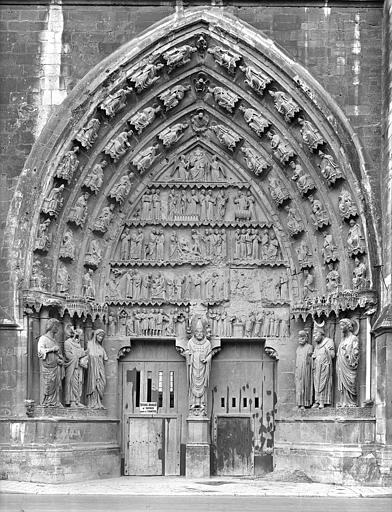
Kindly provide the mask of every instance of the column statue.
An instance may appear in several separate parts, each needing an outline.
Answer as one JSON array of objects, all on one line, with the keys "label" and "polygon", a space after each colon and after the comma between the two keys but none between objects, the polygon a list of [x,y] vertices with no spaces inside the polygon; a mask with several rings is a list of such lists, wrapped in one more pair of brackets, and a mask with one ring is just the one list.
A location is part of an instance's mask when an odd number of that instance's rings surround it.
[{"label": "column statue", "polygon": [[60,349],[56,341],[55,336],[59,330],[60,326],[60,322],[56,319],[50,318],[47,322],[46,328],[44,334],[39,337],[38,344],[38,356],[42,362],[41,369],[43,381],[43,399],[41,404],[45,407],[63,407],[60,401],[60,393],[62,385],[63,371],[63,358],[60,353]]},{"label": "column statue", "polygon": [[88,363],[87,351],[82,348],[80,344],[80,337],[83,332],[79,329],[74,330],[71,325],[68,329],[69,337],[64,341],[65,367],[65,404],[74,407],[84,408],[84,406],[81,402],[82,389],[83,383],[84,371],[87,367]]},{"label": "column statue", "polygon": [[298,346],[296,352],[295,382],[296,386],[296,403],[299,409],[303,409],[312,405],[312,359],[313,349],[312,345],[308,343],[308,334],[305,330],[298,331]]},{"label": "column statue", "polygon": [[104,362],[108,360],[108,357],[102,345],[106,333],[101,329],[97,329],[94,333],[92,338],[88,343],[87,349],[88,355],[88,367],[86,393],[87,407],[95,409],[104,409],[102,402],[106,380]]},{"label": "column statue", "polygon": [[359,360],[359,349],[358,338],[353,332],[354,327],[352,322],[349,318],[344,318],[339,321],[342,337],[339,345],[337,353],[336,368],[338,384],[338,390],[341,396],[341,400],[337,405],[341,407],[353,407],[357,406],[357,376]]},{"label": "column statue", "polygon": [[316,345],[312,356],[313,360],[313,379],[315,395],[315,402],[313,407],[319,407],[321,410],[326,405],[330,405],[332,402],[332,386],[333,382],[332,371],[332,362],[335,355],[335,348],[333,340],[325,336],[324,323],[318,325],[315,321],[315,326],[313,336]]}]

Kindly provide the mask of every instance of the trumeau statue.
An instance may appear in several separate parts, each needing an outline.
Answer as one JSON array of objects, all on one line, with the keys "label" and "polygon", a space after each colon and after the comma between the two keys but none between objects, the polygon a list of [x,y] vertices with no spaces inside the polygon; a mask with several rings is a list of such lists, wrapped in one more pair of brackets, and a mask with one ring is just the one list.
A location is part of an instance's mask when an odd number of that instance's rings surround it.
[{"label": "trumeau statue", "polygon": [[158,75],[158,71],[164,67],[164,64],[160,63],[155,64],[150,61],[144,61],[139,69],[132,74],[129,79],[134,85],[137,92],[140,93],[144,90],[150,87],[157,81],[161,78]]},{"label": "trumeau statue", "polygon": [[50,318],[47,322],[44,334],[39,337],[38,344],[38,356],[42,362],[41,367],[43,386],[43,394],[42,405],[45,407],[63,407],[60,401],[60,395],[64,371],[63,367],[64,361],[55,337],[59,330],[60,326],[60,322],[56,319]]},{"label": "trumeau statue", "polygon": [[333,375],[333,360],[335,356],[335,347],[332,339],[325,337],[324,324],[319,324],[315,323],[313,338],[315,343],[316,343],[312,357],[313,359],[313,377],[315,396],[315,403],[312,407],[317,407],[321,409],[326,405],[330,405],[332,401]]},{"label": "trumeau statue", "polygon": [[70,278],[69,274],[65,266],[65,265],[60,263],[58,267],[57,274],[57,292],[62,294],[66,294],[69,292]]},{"label": "trumeau statue", "polygon": [[58,214],[63,204],[62,194],[64,190],[64,183],[58,187],[53,186],[47,197],[43,200],[42,212],[48,214],[49,216],[56,217]]},{"label": "trumeau statue", "polygon": [[51,244],[51,235],[48,234],[48,228],[52,220],[48,219],[43,222],[39,224],[37,236],[35,243],[35,245],[34,250],[43,252],[47,252],[48,251]]},{"label": "trumeau statue", "polygon": [[86,177],[82,185],[87,188],[94,193],[98,193],[103,183],[104,172],[103,170],[107,165],[107,161],[103,160],[95,164]]},{"label": "trumeau statue", "polygon": [[353,334],[353,323],[349,318],[344,318],[339,321],[342,337],[337,352],[336,365],[337,381],[338,389],[341,398],[337,405],[339,407],[353,407],[357,406],[357,376],[359,360],[359,345],[357,336]]},{"label": "trumeau statue", "polygon": [[102,213],[98,216],[94,224],[93,229],[93,230],[97,232],[104,233],[107,231],[111,221],[113,219],[115,206],[112,202],[110,205],[106,206],[102,209]]},{"label": "trumeau statue", "polygon": [[339,200],[338,204],[340,216],[344,219],[348,219],[351,217],[356,217],[358,213],[357,207],[356,206],[352,199],[350,192],[344,189],[339,196]]},{"label": "trumeau statue", "polygon": [[216,62],[220,65],[228,70],[232,74],[234,74],[236,69],[237,63],[241,60],[241,56],[233,52],[218,46],[207,50],[211,54],[212,54]]},{"label": "trumeau statue", "polygon": [[166,111],[170,110],[177,106],[180,102],[180,101],[184,99],[186,91],[189,91],[191,87],[190,85],[185,85],[179,84],[165,91],[157,97],[163,102]]},{"label": "trumeau statue", "polygon": [[273,98],[275,106],[278,112],[282,114],[287,122],[290,122],[300,110],[300,108],[294,100],[289,96],[285,93],[281,91],[269,91],[269,93]]},{"label": "trumeau statue", "polygon": [[142,151],[133,159],[132,163],[140,173],[141,173],[149,169],[155,160],[158,155],[157,154],[159,147],[158,145],[154,145],[147,148]]},{"label": "trumeau statue", "polygon": [[88,360],[88,365],[86,389],[86,395],[87,407],[94,409],[104,409],[102,401],[106,384],[105,363],[108,359],[106,352],[102,346],[102,343],[105,337],[105,333],[102,329],[98,329],[93,333],[93,338],[89,341],[87,346]]},{"label": "trumeau statue", "polygon": [[292,178],[293,181],[295,181],[298,191],[303,195],[305,195],[311,191],[315,189],[315,184],[309,174],[305,173],[300,163],[293,161],[291,161],[289,165],[294,171]]},{"label": "trumeau statue", "polygon": [[364,238],[361,227],[359,223],[353,219],[350,219],[349,223],[350,227],[348,234],[347,242],[348,250],[350,256],[354,256],[359,255],[365,253],[365,245]]},{"label": "trumeau statue", "polygon": [[159,134],[158,137],[162,142],[163,146],[167,149],[179,141],[184,134],[183,132],[188,128],[189,124],[187,123],[178,123],[169,127],[168,127]]},{"label": "trumeau statue", "polygon": [[192,54],[197,51],[196,47],[188,45],[183,45],[183,46],[171,49],[163,53],[162,57],[165,61],[168,68],[169,73],[176,68],[184,65],[190,62]]},{"label": "trumeau statue", "polygon": [[219,86],[209,87],[208,92],[212,93],[214,97],[216,103],[221,107],[225,109],[232,114],[234,108],[236,104],[239,100],[239,98],[236,94],[229,90]]},{"label": "trumeau statue", "polygon": [[312,385],[313,382],[312,377],[312,359],[313,349],[312,345],[308,343],[308,333],[302,330],[298,332],[298,342],[299,344],[296,350],[295,382],[296,388],[296,403],[299,409],[303,409],[312,405],[313,388]]},{"label": "trumeau statue", "polygon": [[288,142],[283,141],[280,136],[276,133],[269,131],[267,135],[271,142],[270,143],[271,147],[273,150],[274,155],[280,162],[284,164],[288,162],[295,154],[293,149]]},{"label": "trumeau statue", "polygon": [[75,260],[75,244],[73,238],[73,233],[71,230],[67,230],[64,234],[62,242],[60,249],[59,257],[65,259]]},{"label": "trumeau statue", "polygon": [[128,122],[128,123],[134,127],[139,136],[150,124],[152,124],[155,119],[157,114],[161,111],[161,106],[152,106],[146,108],[132,116]]},{"label": "trumeau statue", "polygon": [[251,66],[239,66],[240,70],[244,72],[246,77],[245,82],[248,85],[258,93],[263,96],[265,88],[272,82],[272,79],[266,75],[260,72]]},{"label": "trumeau statue", "polygon": [[327,180],[329,185],[334,185],[337,179],[342,178],[342,173],[341,171],[335,162],[332,156],[324,153],[320,150],[318,153],[321,158],[321,162],[319,166],[322,176]]},{"label": "trumeau statue", "polygon": [[79,141],[81,145],[87,149],[90,149],[96,140],[98,136],[98,131],[100,127],[100,121],[96,118],[92,118],[85,127],[80,130],[74,138]]},{"label": "trumeau statue", "polygon": [[87,352],[81,347],[80,340],[83,331],[78,329],[74,330],[72,326],[67,328],[69,337],[64,342],[64,350],[65,360],[64,364],[65,372],[65,380],[64,384],[65,390],[65,395],[64,400],[65,404],[73,407],[84,408],[84,406],[81,402],[83,381],[84,379],[84,371],[88,365],[88,359]]},{"label": "trumeau statue", "polygon": [[104,149],[104,153],[108,155],[112,158],[114,162],[117,162],[126,152],[131,145],[127,139],[133,134],[133,130],[123,131],[106,145]]},{"label": "trumeau statue", "polygon": [[206,416],[207,412],[207,393],[211,368],[211,361],[213,354],[211,343],[206,336],[206,326],[200,317],[199,319],[194,319],[192,330],[192,336],[189,340],[186,349],[182,352],[186,358],[188,382],[189,405],[190,415],[202,416]]},{"label": "trumeau statue", "polygon": [[211,128],[215,134],[221,144],[226,146],[230,151],[234,151],[236,145],[242,138],[232,130],[223,125],[212,125]]},{"label": "trumeau statue", "polygon": [[355,258],[354,261],[355,266],[353,271],[352,286],[353,290],[359,291],[368,288],[367,269],[366,264],[358,259],[360,258]]},{"label": "trumeau statue", "polygon": [[69,214],[68,221],[71,222],[80,227],[82,227],[86,220],[88,213],[88,209],[87,205],[88,203],[88,199],[90,195],[88,192],[86,192],[80,196],[73,207],[71,209]]},{"label": "trumeau statue", "polygon": [[281,181],[277,178],[271,175],[268,176],[269,187],[268,187],[272,198],[277,205],[279,206],[285,202],[290,196],[288,191]]},{"label": "trumeau statue", "polygon": [[131,180],[134,176],[134,173],[131,172],[121,177],[119,182],[113,186],[108,196],[110,198],[114,200],[119,204],[123,204],[130,191],[132,184]]},{"label": "trumeau statue", "polygon": [[248,168],[255,173],[256,177],[262,175],[265,170],[270,167],[270,164],[265,160],[263,156],[250,147],[248,146],[241,147],[241,151],[244,155],[244,158]]},{"label": "trumeau statue", "polygon": [[126,89],[122,88],[112,94],[109,93],[105,100],[98,107],[105,112],[107,116],[111,118],[113,117],[126,106],[127,96],[131,93],[133,89],[129,87],[124,88]]},{"label": "trumeau statue", "polygon": [[312,123],[301,118],[298,118],[298,121],[301,126],[301,130],[300,130],[302,137],[304,141],[308,146],[311,151],[315,151],[320,146],[324,144],[325,142],[320,133],[315,127]]},{"label": "trumeau statue", "polygon": [[252,108],[248,108],[241,106],[238,108],[244,113],[244,117],[245,121],[250,127],[258,136],[262,136],[267,129],[271,126],[271,122],[267,119],[262,116],[258,111]]},{"label": "trumeau statue", "polygon": [[75,171],[77,170],[79,164],[79,160],[78,160],[76,155],[80,149],[76,145],[73,149],[66,152],[61,161],[58,167],[54,176],[65,180],[69,183],[71,180]]}]

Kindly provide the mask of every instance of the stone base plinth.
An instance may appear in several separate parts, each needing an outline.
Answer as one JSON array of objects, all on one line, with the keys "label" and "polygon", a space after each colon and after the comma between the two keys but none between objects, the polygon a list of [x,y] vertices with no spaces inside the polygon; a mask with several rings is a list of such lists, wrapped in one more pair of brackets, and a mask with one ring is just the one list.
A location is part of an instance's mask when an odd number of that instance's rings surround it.
[{"label": "stone base plinth", "polygon": [[12,480],[51,483],[75,482],[90,479],[104,478],[120,476],[120,449],[118,442],[119,421],[115,419],[103,418],[48,418],[28,418],[0,419],[0,478]]},{"label": "stone base plinth", "polygon": [[376,443],[375,418],[370,415],[368,410],[364,410],[362,415],[359,407],[348,412],[337,409],[330,409],[326,415],[316,410],[308,411],[295,417],[287,418],[276,418],[276,425],[274,451],[274,470],[290,471],[301,470],[314,481],[325,483],[344,484],[370,484],[375,485],[381,483]]},{"label": "stone base plinth", "polygon": [[189,417],[187,420],[187,428],[186,461],[186,476],[192,478],[209,477],[211,473],[210,464],[210,452],[209,429],[209,420],[205,417]]}]

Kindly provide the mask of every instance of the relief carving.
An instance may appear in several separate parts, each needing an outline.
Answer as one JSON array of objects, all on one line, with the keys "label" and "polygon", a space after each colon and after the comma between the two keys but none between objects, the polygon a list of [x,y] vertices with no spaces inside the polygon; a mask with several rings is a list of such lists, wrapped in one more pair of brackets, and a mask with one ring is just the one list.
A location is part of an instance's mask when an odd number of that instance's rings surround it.
[{"label": "relief carving", "polygon": [[151,61],[144,61],[141,67],[129,78],[130,82],[134,84],[135,89],[138,93],[142,93],[146,89],[150,87],[157,81],[161,78],[158,76],[158,72],[165,66],[161,63],[157,63],[155,64]]},{"label": "relief carving", "polygon": [[299,217],[294,208],[288,205],[285,206],[285,210],[287,213],[287,217],[286,222],[287,228],[291,237],[294,237],[300,233],[304,231],[304,225],[302,221]]},{"label": "relief carving", "polygon": [[361,225],[354,219],[350,219],[349,223],[350,227],[348,234],[347,241],[348,251],[350,256],[355,256],[363,254],[366,252],[364,237],[362,231]]},{"label": "relief carving", "polygon": [[313,379],[315,395],[313,408],[317,407],[321,409],[326,405],[332,405],[333,374],[333,360],[335,357],[335,346],[333,340],[325,336],[324,324],[318,324],[315,322],[313,337],[314,342],[316,343],[312,357],[313,361]]},{"label": "relief carving", "polygon": [[250,191],[242,192],[244,191],[239,191],[235,197],[233,201],[235,206],[234,215],[236,220],[247,221],[251,221],[256,220],[255,204],[255,200],[253,196]]},{"label": "relief carving", "polygon": [[67,230],[64,234],[61,246],[60,248],[59,257],[60,258],[67,260],[68,259],[73,261],[75,258],[75,244],[73,238],[73,233],[71,230]]},{"label": "relief carving", "polygon": [[315,227],[318,229],[322,229],[326,226],[330,224],[329,216],[327,212],[323,207],[322,202],[316,199],[310,194],[309,199],[312,205],[312,213],[311,218]]},{"label": "relief carving", "polygon": [[280,245],[273,230],[264,229],[262,232],[254,228],[237,229],[234,234],[234,260],[239,260],[243,263],[250,262],[257,263],[264,262],[275,263],[282,260],[282,255]]},{"label": "relief carving", "polygon": [[324,260],[325,263],[327,264],[331,262],[337,261],[339,259],[338,254],[338,249],[335,243],[334,242],[332,234],[328,233],[325,232],[323,235],[324,237],[322,253]]},{"label": "relief carving", "polygon": [[295,181],[297,188],[301,195],[305,196],[311,191],[316,188],[315,184],[310,175],[306,173],[303,169],[301,164],[297,162],[291,161],[290,166],[294,171],[292,178],[293,181]]},{"label": "relief carving", "polygon": [[339,322],[342,337],[337,351],[336,366],[338,389],[341,399],[336,406],[341,407],[357,407],[357,376],[359,361],[359,345],[358,338],[353,332],[354,328],[353,323],[349,318],[342,318]]},{"label": "relief carving", "polygon": [[239,109],[244,113],[244,117],[245,121],[256,134],[260,137],[265,133],[265,131],[269,129],[271,125],[270,121],[262,116],[257,110],[251,108],[247,108],[243,106],[240,106]]},{"label": "relief carving", "polygon": [[185,93],[190,90],[191,86],[186,84],[186,86],[179,84],[170,89],[166,90],[161,94],[157,97],[163,102],[166,112],[170,110],[177,106],[180,102],[185,97]]},{"label": "relief carving", "polygon": [[208,45],[207,41],[204,36],[205,35],[201,34],[196,36],[196,40],[195,45],[198,51],[202,54],[203,54],[206,52]]},{"label": "relief carving", "polygon": [[270,140],[270,144],[273,151],[274,155],[281,163],[286,164],[290,159],[296,155],[293,149],[288,142],[283,141],[279,135],[272,131],[267,132],[267,136]]},{"label": "relief carving", "polygon": [[290,122],[296,115],[301,109],[293,99],[285,93],[281,91],[269,91],[269,93],[273,98],[275,107],[279,113],[283,115],[286,121],[286,122]]},{"label": "relief carving", "polygon": [[196,46],[184,45],[183,46],[171,49],[163,53],[162,57],[168,67],[168,73],[170,73],[176,68],[184,65],[191,61],[192,53],[195,53],[197,50]]},{"label": "relief carving", "polygon": [[132,163],[140,173],[141,173],[149,169],[155,160],[158,155],[157,153],[160,145],[153,145],[140,152],[133,160]]},{"label": "relief carving", "polygon": [[252,66],[239,66],[240,70],[244,72],[246,77],[245,82],[250,87],[254,90],[261,95],[263,95],[266,88],[272,81],[272,79],[266,75],[258,71]]},{"label": "relief carving", "polygon": [[162,111],[160,106],[152,106],[146,108],[132,116],[128,122],[132,126],[134,127],[139,136],[149,125],[153,123],[158,113]]},{"label": "relief carving", "polygon": [[233,52],[218,46],[207,50],[209,54],[213,55],[214,59],[218,64],[226,69],[229,73],[234,74],[236,70],[237,64],[241,59],[241,56]]},{"label": "relief carving", "polygon": [[112,158],[114,162],[117,162],[127,151],[131,146],[128,140],[128,138],[133,134],[133,130],[123,131],[116,137],[107,144],[104,149],[104,153],[108,155]]},{"label": "relief carving", "polygon": [[107,231],[111,221],[113,219],[115,206],[112,202],[110,205],[106,206],[102,209],[102,213],[97,217],[93,226],[93,231],[100,233],[104,233]]},{"label": "relief carving", "polygon": [[303,409],[312,405],[313,388],[312,369],[312,364],[313,346],[308,343],[308,334],[305,330],[298,331],[298,346],[296,352],[295,379],[296,393],[296,403],[298,408]]},{"label": "relief carving", "polygon": [[219,86],[209,87],[208,92],[213,94],[215,102],[221,107],[228,111],[228,112],[232,113],[234,108],[236,104],[239,100],[239,98],[236,94],[229,90]]},{"label": "relief carving", "polygon": [[321,158],[321,162],[318,166],[323,176],[327,181],[330,186],[333,186],[338,179],[342,178],[342,173],[331,155],[326,154],[321,151],[317,152]]},{"label": "relief carving", "polygon": [[191,118],[191,125],[194,132],[199,135],[202,135],[208,130],[210,117],[209,116],[203,109],[199,109],[196,114],[192,115]]},{"label": "relief carving", "polygon": [[350,192],[344,189],[339,196],[339,203],[338,201],[339,212],[342,218],[347,220],[358,215],[358,211],[356,206],[352,199]]},{"label": "relief carving", "polygon": [[217,138],[221,144],[227,147],[230,151],[234,151],[237,144],[242,138],[232,130],[228,128],[223,125],[215,125],[217,124],[211,126],[212,131],[214,132]]},{"label": "relief carving", "polygon": [[108,196],[111,200],[112,199],[121,205],[123,204],[130,191],[132,184],[132,178],[134,177],[134,173],[130,172],[129,173],[121,177],[119,183],[115,184],[112,188]]},{"label": "relief carving", "polygon": [[79,164],[79,160],[78,160],[76,155],[80,149],[76,145],[73,149],[65,153],[54,175],[55,177],[66,180],[69,183],[71,180],[75,171],[77,170]]},{"label": "relief carving", "polygon": [[56,218],[63,204],[64,198],[63,200],[62,194],[64,190],[64,183],[58,187],[53,186],[47,197],[43,200],[42,212],[48,215]]},{"label": "relief carving", "polygon": [[48,219],[43,222],[39,224],[37,236],[35,243],[34,250],[39,251],[43,253],[48,252],[50,247],[52,238],[50,234],[48,234],[48,228],[52,220]]},{"label": "relief carving", "polygon": [[88,214],[88,209],[87,205],[88,203],[88,199],[90,195],[88,192],[86,192],[80,196],[73,207],[71,208],[67,221],[71,222],[80,227],[82,227],[84,224]]},{"label": "relief carving", "polygon": [[269,175],[268,177],[269,187],[268,187],[272,198],[275,203],[279,206],[283,204],[283,203],[290,198],[289,192],[280,180],[276,177]]},{"label": "relief carving", "polygon": [[300,264],[300,269],[302,270],[307,268],[311,268],[313,266],[312,257],[312,252],[307,243],[303,240],[302,240],[296,250],[299,264]]},{"label": "relief carving", "polygon": [[248,168],[253,172],[254,172],[257,177],[263,175],[264,171],[270,167],[270,164],[265,160],[263,156],[248,146],[241,147],[241,151],[244,155],[244,158]]},{"label": "relief carving", "polygon": [[301,126],[300,132],[304,141],[307,145],[311,151],[316,151],[320,145],[321,147],[325,142],[320,133],[315,127],[312,123],[301,118],[298,118],[298,121]]},{"label": "relief carving", "polygon": [[69,292],[70,282],[70,277],[68,272],[64,264],[60,263],[58,267],[57,274],[57,292],[61,294],[66,294]]},{"label": "relief carving", "polygon": [[86,177],[83,183],[83,186],[89,189],[93,193],[98,193],[103,183],[104,172],[103,170],[107,165],[107,163],[104,159],[100,162],[95,164],[91,170]]},{"label": "relief carving", "polygon": [[109,93],[103,102],[99,106],[100,109],[104,111],[107,116],[111,118],[113,117],[126,106],[127,96],[134,90],[127,86],[126,89],[122,88],[112,94]]},{"label": "relief carving", "polygon": [[76,140],[79,141],[82,146],[87,149],[90,149],[96,140],[98,136],[98,132],[100,127],[100,121],[96,118],[92,118],[85,127],[80,130],[75,137]]},{"label": "relief carving", "polygon": [[127,313],[125,335],[130,336],[158,337],[175,336],[175,321],[176,313],[174,310],[168,313],[163,309],[154,309],[147,308],[143,309],[133,309]]},{"label": "relief carving", "polygon": [[170,147],[179,141],[184,134],[183,132],[189,127],[189,123],[178,123],[167,128],[158,135],[158,137],[161,141],[163,145],[166,149]]},{"label": "relief carving", "polygon": [[94,269],[96,269],[102,260],[102,250],[101,246],[100,241],[96,239],[92,239],[89,244],[88,250],[85,256],[85,265],[90,267]]}]

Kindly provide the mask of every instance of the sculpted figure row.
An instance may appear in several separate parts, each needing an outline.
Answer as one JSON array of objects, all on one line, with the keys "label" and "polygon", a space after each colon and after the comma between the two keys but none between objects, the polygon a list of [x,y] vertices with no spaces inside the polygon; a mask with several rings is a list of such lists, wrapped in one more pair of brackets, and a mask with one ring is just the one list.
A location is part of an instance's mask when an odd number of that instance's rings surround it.
[{"label": "sculpted figure row", "polygon": [[41,361],[41,372],[43,383],[43,397],[41,403],[44,407],[63,407],[61,400],[62,387],[64,379],[64,404],[73,407],[85,407],[81,401],[84,377],[87,370],[86,385],[85,389],[87,406],[94,409],[103,409],[102,400],[106,383],[106,379],[104,363],[108,358],[102,344],[105,335],[104,331],[99,329],[95,331],[92,339],[88,342],[86,351],[81,347],[80,340],[81,332],[72,328],[68,328],[69,336],[64,342],[64,352],[63,354],[55,338],[60,328],[60,322],[53,318],[48,320],[45,332],[38,340],[38,356]]},{"label": "sculpted figure row", "polygon": [[312,406],[322,408],[333,403],[333,380],[334,376],[333,361],[336,355],[336,368],[337,386],[340,397],[337,406],[348,407],[353,407],[357,405],[357,373],[359,361],[359,349],[358,338],[353,332],[354,328],[353,323],[350,319],[344,318],[339,321],[341,333],[341,340],[336,353],[334,341],[326,336],[324,326],[320,324],[315,324],[313,338],[315,343],[314,347],[308,343],[308,333],[304,331],[299,331],[299,345],[297,349],[295,374],[296,390],[296,402],[298,407],[302,409]]}]

